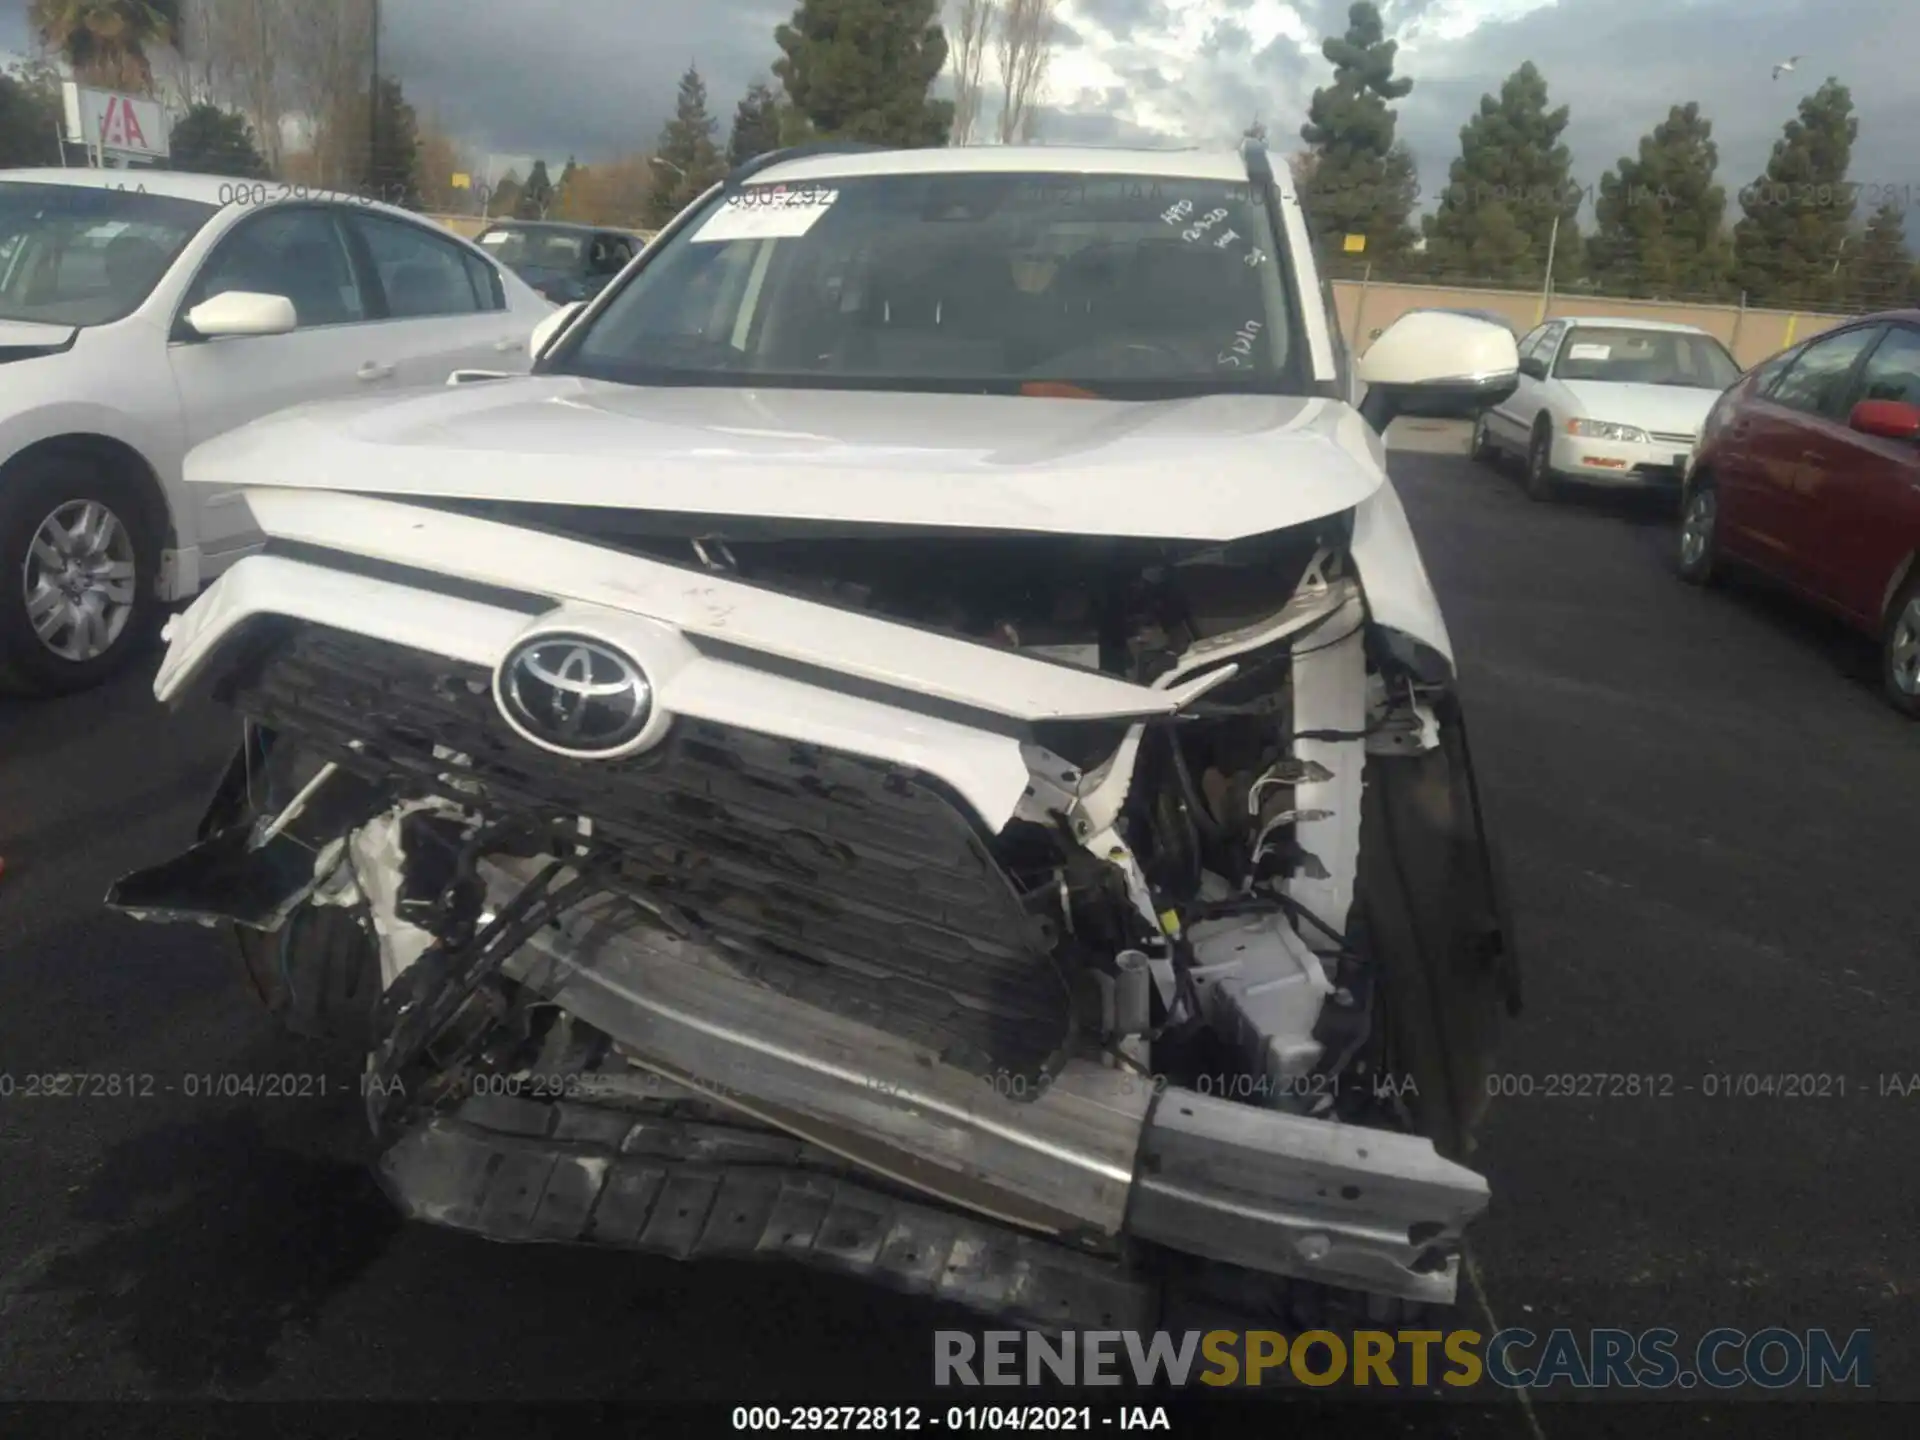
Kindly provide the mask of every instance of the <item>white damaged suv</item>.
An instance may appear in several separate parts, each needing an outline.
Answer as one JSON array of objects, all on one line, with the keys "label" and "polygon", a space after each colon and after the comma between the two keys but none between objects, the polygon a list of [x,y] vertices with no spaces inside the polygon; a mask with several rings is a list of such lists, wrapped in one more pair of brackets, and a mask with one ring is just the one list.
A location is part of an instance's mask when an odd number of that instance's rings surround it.
[{"label": "white damaged suv", "polygon": [[108,902],[139,919],[232,924],[260,989],[293,1029],[365,1047],[367,1108],[386,1189],[408,1214],[503,1239],[596,1243],[676,1255],[792,1258],[1039,1324],[1151,1325],[1170,1298],[1278,1315],[1362,1294],[1443,1305],[1455,1297],[1464,1229],[1489,1199],[1470,1158],[1497,1031],[1518,1005],[1518,963],[1474,780],[1449,638],[1385,465],[1380,432],[1395,414],[1471,415],[1514,386],[1516,345],[1499,326],[1430,313],[1394,325],[1350,377],[1296,200],[1259,146],[1216,154],[1017,148],[890,151],[831,145],[767,156],[701,197],[601,296],[544,327],[531,376],[484,378],[389,402],[316,404],[237,430],[190,456],[190,483],[240,491],[268,541],[173,622],[157,695],[209,691],[246,718],[243,742],[190,850],[120,882]]}]

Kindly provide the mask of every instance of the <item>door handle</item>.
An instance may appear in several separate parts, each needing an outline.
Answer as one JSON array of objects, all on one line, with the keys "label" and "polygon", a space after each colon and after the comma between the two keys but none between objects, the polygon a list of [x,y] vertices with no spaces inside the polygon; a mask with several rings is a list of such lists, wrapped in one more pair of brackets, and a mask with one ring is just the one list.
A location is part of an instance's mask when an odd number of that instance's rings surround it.
[{"label": "door handle", "polygon": [[356,373],[356,379],[365,382],[381,380],[392,377],[397,367],[390,363],[369,362],[362,365]]}]

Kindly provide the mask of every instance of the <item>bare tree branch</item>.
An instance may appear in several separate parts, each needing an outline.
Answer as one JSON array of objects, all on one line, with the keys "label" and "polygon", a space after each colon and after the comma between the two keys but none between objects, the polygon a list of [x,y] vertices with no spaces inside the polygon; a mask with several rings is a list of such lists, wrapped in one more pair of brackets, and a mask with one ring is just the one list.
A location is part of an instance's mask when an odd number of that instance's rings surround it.
[{"label": "bare tree branch", "polygon": [[313,180],[325,185],[350,189],[360,174],[367,156],[371,50],[372,0],[227,0],[241,5],[270,3],[278,7],[291,61],[285,80],[289,106],[302,120]]},{"label": "bare tree branch", "polygon": [[999,120],[999,137],[1002,143],[1031,140],[1036,132],[1038,106],[1044,97],[1046,77],[1054,45],[1054,19],[1058,0],[1005,0],[997,48],[1002,84],[1002,108]]},{"label": "bare tree branch", "polygon": [[952,42],[951,55],[955,93],[955,109],[950,145],[970,144],[979,117],[985,57],[998,15],[999,0],[958,0],[956,20],[951,30]]}]

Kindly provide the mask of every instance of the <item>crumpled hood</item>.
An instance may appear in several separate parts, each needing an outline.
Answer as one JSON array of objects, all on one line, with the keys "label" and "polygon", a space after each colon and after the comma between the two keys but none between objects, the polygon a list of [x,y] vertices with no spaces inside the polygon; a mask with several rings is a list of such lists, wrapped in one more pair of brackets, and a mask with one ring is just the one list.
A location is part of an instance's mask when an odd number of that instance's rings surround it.
[{"label": "crumpled hood", "polygon": [[1565,381],[1564,386],[1573,395],[1587,418],[1633,425],[1647,430],[1670,434],[1697,435],[1721,391],[1687,387],[1595,381]]},{"label": "crumpled hood", "polygon": [[79,327],[0,319],[0,363],[37,357],[58,352],[71,344],[78,332]]},{"label": "crumpled hood", "polygon": [[296,407],[207,442],[187,458],[186,479],[224,489],[262,485],[405,497],[441,497],[780,519],[1221,541],[1298,525],[1353,507],[1372,495],[1384,481],[1384,454],[1376,434],[1348,406],[1318,398],[1220,395],[1173,401],[1133,402],[860,391],[625,386],[558,375]]}]

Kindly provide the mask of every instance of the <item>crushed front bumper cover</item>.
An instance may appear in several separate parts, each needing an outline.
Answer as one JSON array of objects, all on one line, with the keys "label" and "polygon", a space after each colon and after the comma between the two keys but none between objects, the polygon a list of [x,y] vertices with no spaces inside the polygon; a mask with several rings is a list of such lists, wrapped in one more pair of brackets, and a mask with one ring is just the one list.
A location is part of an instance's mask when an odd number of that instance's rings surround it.
[{"label": "crushed front bumper cover", "polygon": [[[671,624],[606,604],[613,592],[565,597],[444,592],[274,554],[245,561],[176,622],[155,692],[172,699],[203,679],[250,721],[249,737],[192,852],[121,881],[108,902],[143,918],[235,923],[264,942],[316,912],[343,918],[369,954],[379,1006],[368,1078],[383,1183],[406,1214],[505,1240],[596,1243],[672,1255],[792,1258],[1028,1321],[1104,1323],[1153,1313],[1171,1276],[1199,1266],[1422,1304],[1455,1299],[1464,1229],[1486,1208],[1489,1188],[1446,1127],[1365,1110],[1242,1103],[1169,1082],[1130,1026],[1065,984],[1058,917],[1080,952],[1162,966],[1115,935],[1180,935],[1114,823],[1134,788],[1147,730],[1249,663],[1289,652],[1291,751],[1244,765],[1249,816],[1277,786],[1291,797],[1279,818],[1305,856],[1278,899],[1318,917],[1335,944],[1300,970],[1351,1006],[1352,992],[1326,981],[1355,902],[1365,805],[1392,794],[1437,812],[1423,890],[1453,894],[1462,819],[1410,777],[1452,774],[1424,730],[1401,737],[1369,714],[1365,601],[1354,579],[1312,572],[1273,615],[1211,636],[1149,686],[732,586],[730,582],[570,543],[575,589],[592,589],[599,571],[681,587],[646,599]],[[668,728],[645,752],[587,763],[529,744],[504,724],[493,683],[516,645],[559,624],[639,655]],[[1221,1013],[1258,1041],[1257,1077],[1322,1044],[1287,1006],[1241,1004],[1225,979]],[[1069,765],[1030,736],[1071,722],[1122,737],[1104,762]],[[321,765],[324,776],[257,793],[266,734]],[[1444,1013],[1447,987],[1485,967],[1469,956],[1444,974],[1412,976],[1415,1010]],[[1158,1033],[1193,1013],[1155,969]],[[540,1055],[534,1009],[585,1047]],[[423,864],[404,832],[424,815],[446,867]],[[1074,932],[1068,884],[1099,903],[1093,929]],[[420,527],[522,532],[413,511]],[[382,1089],[402,1074],[412,1097],[383,1106]]]}]

